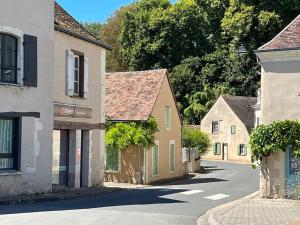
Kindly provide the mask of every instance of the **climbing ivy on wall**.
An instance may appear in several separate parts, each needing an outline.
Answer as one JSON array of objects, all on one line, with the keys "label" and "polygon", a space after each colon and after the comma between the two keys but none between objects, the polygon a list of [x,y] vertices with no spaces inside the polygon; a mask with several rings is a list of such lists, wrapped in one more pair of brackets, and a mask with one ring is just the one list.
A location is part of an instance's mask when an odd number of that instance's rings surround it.
[{"label": "climbing ivy on wall", "polygon": [[290,146],[296,155],[300,156],[300,125],[299,121],[293,120],[284,120],[282,121],[276,121],[270,124],[266,125],[261,125],[254,129],[254,130],[250,136],[249,144],[254,156],[257,160],[261,156],[269,156],[271,153],[279,151],[285,151]]}]

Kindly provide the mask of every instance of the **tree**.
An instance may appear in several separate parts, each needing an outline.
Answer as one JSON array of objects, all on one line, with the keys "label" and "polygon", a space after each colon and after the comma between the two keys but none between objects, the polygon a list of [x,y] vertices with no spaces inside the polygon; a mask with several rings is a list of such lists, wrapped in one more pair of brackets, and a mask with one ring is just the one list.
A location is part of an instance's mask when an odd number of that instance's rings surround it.
[{"label": "tree", "polygon": [[115,11],[113,15],[108,18],[106,22],[102,24],[101,29],[100,35],[101,39],[102,40],[112,46],[112,50],[107,52],[107,71],[110,72],[117,72],[124,71],[128,70],[128,67],[124,64],[122,59],[121,56],[121,50],[120,35],[122,30],[122,26],[125,16],[125,14],[130,12],[134,13],[135,11],[135,6],[136,5],[132,4],[127,6],[122,7],[116,11]]},{"label": "tree", "polygon": [[96,37],[100,39],[100,33],[102,25],[100,22],[85,22],[81,24],[92,34]]},{"label": "tree", "polygon": [[183,143],[183,147],[190,149],[195,148],[198,150],[199,154],[199,155],[203,155],[207,153],[209,149],[210,144],[210,140],[208,135],[200,130],[195,128],[185,127],[183,130],[183,140],[182,138]]},{"label": "tree", "polygon": [[207,33],[207,23],[203,13],[196,0],[181,0],[173,5],[167,0],[140,0],[136,5],[136,11],[133,13],[127,13],[124,20],[121,36],[122,54],[123,61],[131,70],[144,70],[158,68],[164,68],[171,69],[185,59],[191,56],[204,55],[210,48]]}]

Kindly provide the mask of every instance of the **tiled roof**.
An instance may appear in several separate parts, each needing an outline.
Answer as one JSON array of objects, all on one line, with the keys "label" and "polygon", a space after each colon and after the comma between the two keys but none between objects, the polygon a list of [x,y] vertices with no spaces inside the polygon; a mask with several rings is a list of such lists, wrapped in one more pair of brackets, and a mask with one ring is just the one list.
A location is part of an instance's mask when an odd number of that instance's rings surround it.
[{"label": "tiled roof", "polygon": [[112,48],[108,45],[99,40],[99,39],[89,32],[77,21],[68,13],[56,2],[55,3],[55,10],[54,25],[56,30],[60,31],[75,37],[86,41],[97,45],[107,49],[111,49]]},{"label": "tiled roof", "polygon": [[299,16],[295,18],[292,22],[268,43],[259,48],[259,51],[263,51],[281,49],[287,49],[300,48],[300,14]]},{"label": "tiled roof", "polygon": [[251,131],[254,127],[254,118],[255,120],[254,109],[251,107],[256,104],[257,100],[257,98],[253,97],[235,96],[231,96],[226,95],[222,96],[222,97],[236,115],[246,127],[249,133],[251,132]]},{"label": "tiled roof", "polygon": [[106,114],[111,120],[116,121],[146,121],[150,117],[164,80],[167,75],[167,70],[149,70],[151,71],[128,72],[111,73],[106,75]]}]

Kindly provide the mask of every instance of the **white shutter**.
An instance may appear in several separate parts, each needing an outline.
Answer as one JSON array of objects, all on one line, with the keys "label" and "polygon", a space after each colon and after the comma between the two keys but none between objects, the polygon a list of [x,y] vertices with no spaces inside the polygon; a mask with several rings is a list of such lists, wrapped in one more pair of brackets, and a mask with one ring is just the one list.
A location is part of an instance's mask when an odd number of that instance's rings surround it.
[{"label": "white shutter", "polygon": [[84,98],[87,98],[88,97],[89,87],[89,62],[88,57],[85,56],[84,59]]},{"label": "white shutter", "polygon": [[75,61],[74,54],[71,50],[67,50],[67,65],[66,72],[67,78],[66,93],[67,95],[72,96],[74,95],[74,65]]}]

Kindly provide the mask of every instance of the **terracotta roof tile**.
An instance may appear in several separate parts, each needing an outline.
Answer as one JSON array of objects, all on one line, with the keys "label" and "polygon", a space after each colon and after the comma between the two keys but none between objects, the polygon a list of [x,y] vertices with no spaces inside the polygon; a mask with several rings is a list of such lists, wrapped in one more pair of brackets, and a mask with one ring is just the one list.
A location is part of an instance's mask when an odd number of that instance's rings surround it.
[{"label": "terracotta roof tile", "polygon": [[270,50],[282,49],[289,48],[299,48],[300,46],[300,15],[294,19],[291,23],[276,36],[269,42],[259,48],[259,51]]},{"label": "terracotta roof tile", "polygon": [[235,96],[231,96],[225,95],[222,97],[236,115],[246,127],[249,133],[250,133],[254,126],[255,115],[254,111],[255,110],[251,107],[256,104],[257,100],[257,98],[253,97]]},{"label": "terracotta roof tile", "polygon": [[54,21],[55,29],[59,31],[63,32],[86,41],[97,45],[103,47],[107,49],[111,49],[111,47],[99,40],[99,39],[89,32],[77,21],[68,13],[56,2],[55,3],[55,14]]},{"label": "terracotta roof tile", "polygon": [[128,72],[113,73],[107,74],[106,79],[106,114],[111,120],[118,121],[144,121],[148,119],[151,115],[154,106],[162,85],[164,79],[167,75],[167,70],[149,70],[151,71]]}]

